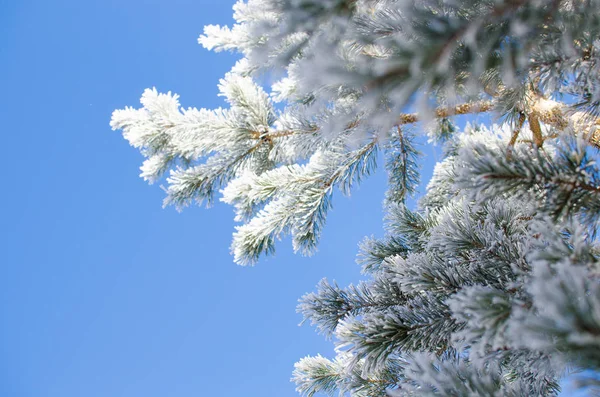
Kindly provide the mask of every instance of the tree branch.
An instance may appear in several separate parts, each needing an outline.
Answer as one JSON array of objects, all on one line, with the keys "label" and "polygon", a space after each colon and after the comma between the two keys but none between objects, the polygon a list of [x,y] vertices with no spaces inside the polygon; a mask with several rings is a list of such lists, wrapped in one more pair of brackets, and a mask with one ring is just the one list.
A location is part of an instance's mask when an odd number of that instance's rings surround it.
[{"label": "tree branch", "polygon": [[[440,107],[435,110],[435,118],[444,118],[461,115],[490,112],[494,107],[494,103],[491,101],[479,101],[461,104],[453,107]],[[266,134],[261,134],[257,132],[251,136],[254,139],[275,139],[289,136],[297,134],[297,132],[290,130],[284,130],[280,131],[273,131]],[[417,122],[421,121],[417,113],[404,113],[399,115],[398,119],[394,127],[398,127],[404,125],[417,123]],[[360,120],[355,120],[344,127],[348,130],[355,128],[360,124]],[[310,133],[318,132],[318,127],[313,128]]]}]

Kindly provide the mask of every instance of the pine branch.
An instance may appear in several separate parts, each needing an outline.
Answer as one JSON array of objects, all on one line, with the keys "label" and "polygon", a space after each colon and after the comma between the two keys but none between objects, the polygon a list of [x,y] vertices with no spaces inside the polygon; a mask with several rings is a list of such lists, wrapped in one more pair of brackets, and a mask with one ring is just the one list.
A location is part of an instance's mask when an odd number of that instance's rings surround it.
[{"label": "pine branch", "polygon": [[[450,107],[440,107],[434,111],[434,117],[442,119],[454,116],[481,113],[485,113],[494,110],[494,102],[486,100],[461,104]],[[273,130],[265,134],[260,132],[254,132],[252,136],[255,139],[266,139],[268,140],[287,137],[297,133],[291,130]],[[398,116],[395,127],[399,127],[405,125],[412,124],[422,121],[418,113],[403,113]],[[360,120],[356,120],[346,125],[345,130],[350,131],[360,125]],[[314,133],[319,131],[319,127],[315,127],[307,132]],[[305,130],[303,133],[307,133]]]},{"label": "pine branch", "polygon": [[[463,25],[447,36],[446,40],[441,43],[437,49],[422,62],[426,67],[434,67],[440,60],[449,56],[448,52],[454,47],[459,46],[461,41],[468,32],[474,27],[480,27],[486,24],[494,23],[495,19],[517,9],[527,3],[530,0],[516,0],[506,2],[494,8],[487,14],[475,20],[467,21],[462,21]],[[371,90],[377,87],[384,87],[390,84],[391,81],[398,79],[405,79],[411,77],[411,68],[404,65],[393,69],[369,82],[366,90]]]},{"label": "pine branch", "polygon": [[[534,137],[533,141],[537,146],[541,147],[547,138],[542,135],[540,122],[547,124],[562,130],[571,123],[583,130],[591,144],[600,148],[600,117],[589,120],[583,112],[572,112],[567,105],[539,96],[533,102],[527,114],[530,127]],[[434,117],[440,119],[448,118],[454,116],[482,113],[486,113],[495,110],[496,102],[492,100],[483,100],[475,102],[465,103],[450,107],[439,107],[434,112]],[[275,139],[288,137],[297,133],[291,130],[274,130],[265,132],[256,131],[252,132],[252,138],[270,142]],[[422,121],[418,113],[403,113],[398,116],[395,128],[405,125],[412,124]],[[519,124],[509,144],[514,147],[520,128],[525,121],[520,115]],[[360,125],[360,120],[356,120],[346,125],[345,130],[350,131]],[[314,133],[319,132],[319,127],[314,126],[309,132]]]},{"label": "pine branch", "polygon": [[[493,110],[495,104],[491,101],[480,101],[476,102],[466,103],[451,107],[441,107],[435,110],[434,114],[436,118],[447,118],[451,116],[479,113],[484,113]],[[421,120],[416,112],[411,114],[403,114],[399,116],[396,126],[415,123]]]}]

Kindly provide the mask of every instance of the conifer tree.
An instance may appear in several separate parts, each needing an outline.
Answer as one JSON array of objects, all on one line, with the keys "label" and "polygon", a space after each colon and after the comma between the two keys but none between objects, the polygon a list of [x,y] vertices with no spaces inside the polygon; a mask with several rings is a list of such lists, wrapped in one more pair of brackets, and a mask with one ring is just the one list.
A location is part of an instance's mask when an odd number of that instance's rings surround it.
[{"label": "conifer tree", "polygon": [[[234,233],[232,247],[235,263],[253,265],[263,254],[273,254],[277,238],[291,234],[294,250],[310,255],[317,247],[334,192],[348,193],[384,159],[389,185],[385,198],[387,236],[380,240],[366,239],[358,258],[367,279],[344,288],[324,280],[300,301],[298,311],[336,344],[336,357],[305,357],[296,364],[293,379],[302,395],[346,393],[355,396],[492,396],[555,395],[567,371],[600,368],[600,279],[598,232],[600,216],[600,171],[597,164],[600,135],[600,0],[251,0],[235,3],[233,27],[207,26],[198,41],[207,49],[236,51],[243,57],[218,85],[229,105],[227,109],[183,109],[174,94],[145,90],[140,109],[115,110],[110,124],[146,157],[140,175],[152,184],[168,172],[165,204],[181,208],[193,202],[211,204],[219,192],[221,200],[234,206],[239,224]],[[417,191],[420,154],[415,144],[425,136],[445,152],[416,208],[408,209],[404,200]],[[460,116],[490,112],[496,121],[487,125],[463,124]],[[257,81],[276,80],[267,90]]]}]

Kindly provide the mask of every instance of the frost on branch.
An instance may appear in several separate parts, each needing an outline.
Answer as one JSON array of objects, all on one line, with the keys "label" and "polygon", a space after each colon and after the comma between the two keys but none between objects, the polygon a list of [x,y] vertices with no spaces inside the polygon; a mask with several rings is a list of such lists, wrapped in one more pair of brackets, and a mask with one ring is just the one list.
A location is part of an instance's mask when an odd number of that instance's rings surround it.
[{"label": "frost on branch", "polygon": [[[296,364],[293,381],[304,395],[346,393],[355,396],[557,395],[565,368],[599,370],[598,222],[600,217],[600,175],[597,162],[600,139],[600,1],[512,0],[403,1],[387,0],[248,0],[235,3],[233,27],[207,26],[198,41],[207,49],[238,52],[243,57],[219,84],[227,109],[182,109],[176,95],[147,90],[142,97],[142,109],[115,110],[111,125],[146,157],[140,175],[149,182],[166,181],[166,203],[181,208],[193,202],[212,204],[218,192],[222,201],[234,206],[237,225],[232,245],[235,262],[248,265],[275,251],[276,239],[289,234],[295,251],[311,255],[316,249],[336,192],[349,195],[356,185],[374,171],[378,162],[386,166],[389,188],[385,195],[386,237],[367,239],[361,244],[358,260],[367,279],[345,288],[324,280],[300,301],[298,312],[336,345],[336,358],[308,357]],[[430,142],[444,145],[444,153],[417,208],[408,208],[404,200],[418,191],[420,154],[417,146],[426,134]],[[464,116],[490,112],[496,124],[465,123]],[[269,91],[256,81],[273,81]]]},{"label": "frost on branch", "polygon": [[[333,335],[339,357],[343,356],[347,372],[359,366],[363,382],[352,389],[336,388],[359,395],[360,385],[366,386],[370,379],[400,357],[405,364],[378,395],[498,395],[509,396],[532,395],[556,395],[566,365],[598,369],[594,317],[600,298],[597,293],[597,259],[596,228],[598,213],[592,216],[586,206],[594,207],[599,198],[591,196],[569,212],[556,213],[551,195],[529,194],[515,196],[512,189],[500,191],[491,196],[478,192],[477,186],[466,187],[464,180],[480,176],[480,167],[463,170],[460,178],[453,178],[444,189],[430,188],[423,201],[429,205],[413,213],[402,206],[389,205],[388,228],[391,235],[381,240],[367,240],[360,258],[372,280],[345,288],[323,281],[317,292],[303,296],[298,310],[327,335]],[[446,157],[438,166],[440,176],[473,158],[472,146],[486,148],[491,154],[478,159],[486,162],[488,174],[502,172],[508,151],[498,129],[477,128],[456,136]],[[556,167],[551,169],[540,168],[543,191],[554,192],[563,187],[562,179],[548,177],[555,174],[571,178],[581,172],[569,162],[561,162],[568,151],[570,160],[593,156],[590,148],[559,139],[547,155]],[[512,151],[536,162],[536,152],[519,143]],[[585,168],[590,175],[598,175],[597,166],[589,160]],[[310,383],[310,373],[303,373],[299,389]],[[542,188],[526,184],[524,190],[534,191]],[[469,200],[471,194],[485,198],[480,201]],[[338,378],[335,385],[345,385]]]}]

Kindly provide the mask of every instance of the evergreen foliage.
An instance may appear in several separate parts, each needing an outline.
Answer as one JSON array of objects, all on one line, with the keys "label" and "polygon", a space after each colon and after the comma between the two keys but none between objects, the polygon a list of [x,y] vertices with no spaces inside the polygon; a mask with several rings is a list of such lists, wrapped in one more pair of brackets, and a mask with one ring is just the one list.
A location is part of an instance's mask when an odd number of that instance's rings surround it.
[{"label": "evergreen foliage", "polygon": [[[146,157],[141,176],[152,184],[168,172],[165,204],[181,208],[193,202],[212,204],[218,191],[222,201],[235,206],[237,226],[231,247],[235,262],[245,266],[274,251],[276,238],[291,234],[294,250],[310,255],[317,247],[334,192],[348,193],[374,170],[381,152],[388,175],[386,238],[364,240],[358,260],[367,279],[344,288],[324,280],[300,300],[298,311],[336,345],[336,358],[306,357],[298,362],[292,377],[302,395],[346,393],[355,396],[492,396],[555,395],[567,370],[600,370],[600,277],[598,235],[600,216],[600,170],[597,163],[600,129],[600,0],[252,0],[236,2],[234,27],[207,26],[199,42],[208,49],[237,51],[243,57],[221,81],[219,90],[230,106],[226,109],[182,109],[176,95],[147,90],[142,97],[142,108],[115,110],[110,124]],[[421,132],[445,149],[418,207],[410,210],[404,203],[419,184],[419,151],[415,144]],[[491,111],[498,119],[495,124],[458,126],[458,116]],[[255,81],[261,76],[278,79],[267,91]]]}]

